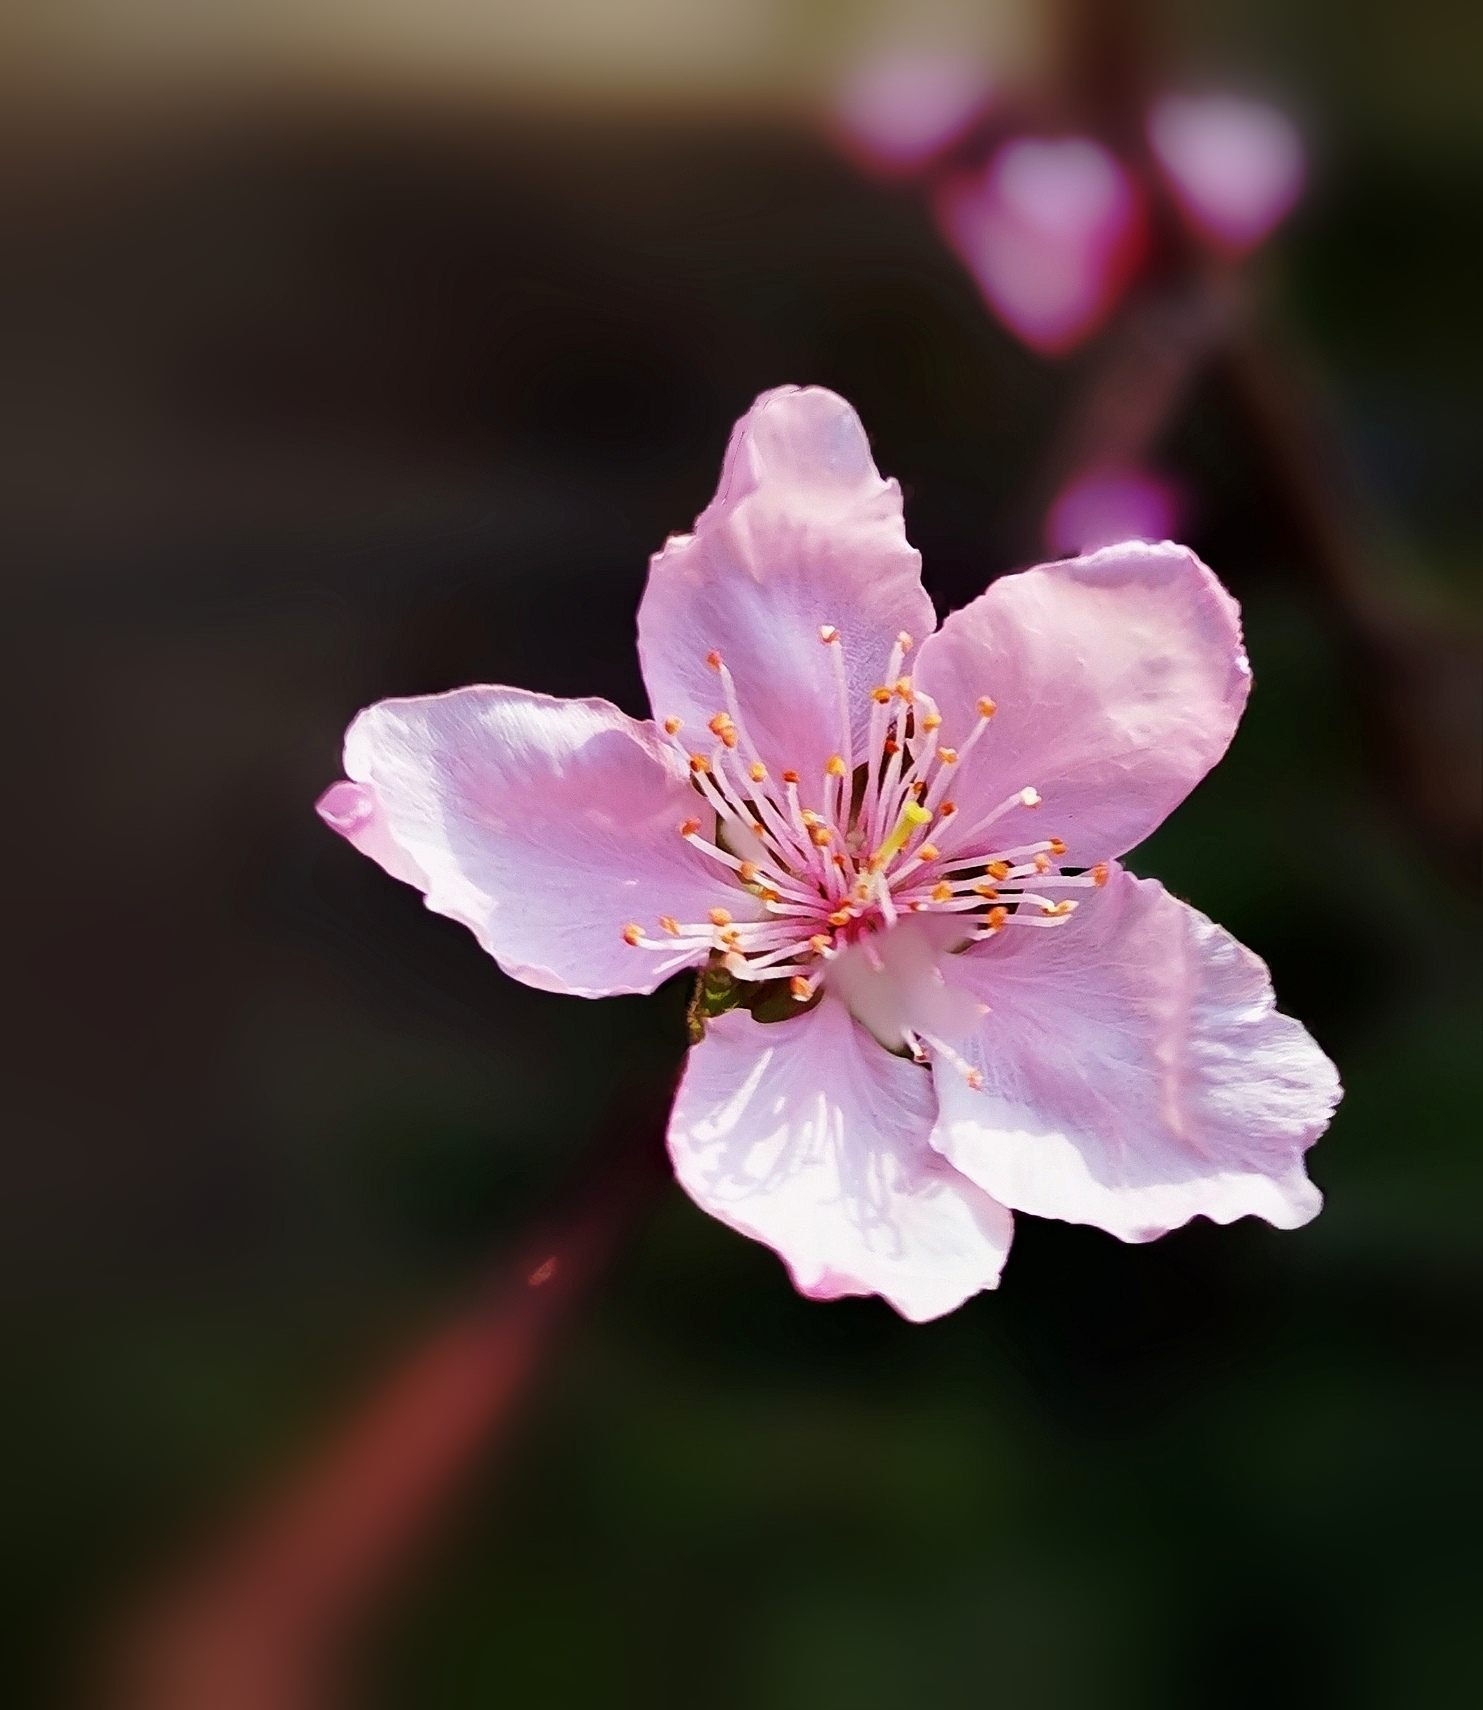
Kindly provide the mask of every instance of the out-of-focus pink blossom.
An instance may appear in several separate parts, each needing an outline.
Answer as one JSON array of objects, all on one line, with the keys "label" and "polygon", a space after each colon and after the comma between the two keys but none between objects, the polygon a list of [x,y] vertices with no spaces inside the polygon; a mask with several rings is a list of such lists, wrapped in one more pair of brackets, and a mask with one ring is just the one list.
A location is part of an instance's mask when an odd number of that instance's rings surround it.
[{"label": "out-of-focus pink blossom", "polygon": [[320,803],[328,823],[474,934],[511,974],[539,988],[586,996],[650,991],[676,971],[701,968],[757,1004],[716,1015],[691,1054],[670,1121],[669,1148],[678,1180],[705,1210],[778,1251],[801,1292],[818,1298],[877,1293],[911,1320],[934,1318],[999,1280],[1017,1209],[1091,1224],[1142,1241],[1200,1214],[1222,1223],[1250,1213],[1293,1228],[1320,1209],[1302,1162],[1340,1096],[1335,1070],[1298,1023],[1278,1013],[1262,962],[1202,915],[1117,863],[1179,803],[1228,746],[1250,685],[1235,602],[1195,555],[1176,545],[1128,544],[1004,577],[938,628],[904,529],[900,489],[879,475],[857,416],[832,392],[786,388],[762,396],[734,431],[713,503],[654,558],[639,615],[639,652],[654,720],[634,720],[603,700],[564,701],[504,686],[379,703],[357,716],[345,740],[346,775]]},{"label": "out-of-focus pink blossom", "polygon": [[1046,543],[1051,551],[1066,555],[1084,553],[1121,542],[1135,540],[1154,542],[1170,539],[1177,531],[1178,506],[1172,484],[1137,467],[1104,466],[1082,473],[1062,489],[1049,508],[1045,526]]},{"label": "out-of-focus pink blossom", "polygon": [[1266,103],[1227,95],[1193,96],[1167,95],[1154,102],[1147,118],[1151,149],[1187,216],[1212,240],[1235,253],[1245,253],[1264,240],[1290,211],[1301,193],[1305,174],[1304,148],[1298,129],[1286,114]]},{"label": "out-of-focus pink blossom", "polygon": [[896,52],[865,61],[843,85],[834,108],[833,127],[842,145],[864,166],[888,176],[905,175],[920,169],[960,138],[989,105],[993,91],[985,71],[971,59],[962,55]]},{"label": "out-of-focus pink blossom", "polygon": [[1086,137],[1026,138],[1003,144],[981,173],[959,175],[939,192],[938,213],[944,231],[998,317],[1029,346],[1045,354],[1062,354],[1086,338],[1105,318],[1142,258],[1146,229],[1139,194],[1131,177],[1111,151]]}]

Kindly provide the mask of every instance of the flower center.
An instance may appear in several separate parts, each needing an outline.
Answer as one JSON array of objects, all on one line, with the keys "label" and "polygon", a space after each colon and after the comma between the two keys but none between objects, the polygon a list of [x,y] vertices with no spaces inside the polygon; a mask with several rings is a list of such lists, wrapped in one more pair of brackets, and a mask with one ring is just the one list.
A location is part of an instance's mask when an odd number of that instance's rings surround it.
[{"label": "flower center", "polygon": [[1077,875],[1062,874],[1058,862],[1067,847],[1059,837],[1014,836],[1018,821],[1041,803],[1037,789],[1027,784],[982,814],[961,813],[950,792],[956,769],[987,733],[996,708],[987,694],[978,699],[974,724],[953,747],[943,739],[943,719],[931,697],[916,689],[904,669],[913,639],[899,634],[873,697],[864,753],[853,754],[843,637],[834,625],[823,625],[818,638],[831,655],[838,700],[836,725],[839,747],[816,778],[768,768],[748,734],[731,674],[718,651],[706,655],[725,703],[708,722],[708,741],[696,747],[682,737],[681,720],[667,717],[661,727],[684,757],[696,790],[714,816],[714,835],[704,835],[701,818],[688,819],[676,829],[694,847],[725,870],[731,883],[763,904],[764,918],[738,920],[722,905],[698,923],[660,916],[657,937],[636,922],[624,927],[624,939],[636,948],[669,949],[675,937],[704,939],[728,974],[737,981],[786,982],[795,1001],[811,999],[833,959],[856,946],[873,968],[884,967],[874,939],[908,915],[952,916],[961,929],[958,948],[1018,926],[1062,926],[1078,905],[1068,892],[1106,882],[1105,865]]}]

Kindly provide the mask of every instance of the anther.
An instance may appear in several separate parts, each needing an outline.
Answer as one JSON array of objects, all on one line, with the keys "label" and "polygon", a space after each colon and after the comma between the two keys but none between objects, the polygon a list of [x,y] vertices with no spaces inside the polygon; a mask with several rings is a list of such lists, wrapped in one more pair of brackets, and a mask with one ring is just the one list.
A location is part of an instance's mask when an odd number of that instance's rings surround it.
[{"label": "anther", "polygon": [[997,899],[999,893],[994,885],[983,883],[977,883],[972,886],[973,893],[989,900]]},{"label": "anther", "polygon": [[622,930],[622,937],[625,943],[631,946],[637,946],[641,943],[643,936],[643,929],[636,923],[627,923]]},{"label": "anther", "polygon": [[826,772],[830,777],[843,778],[846,774],[846,768],[842,757],[835,753],[829,759],[826,765]]},{"label": "anther", "polygon": [[958,755],[957,750],[949,747],[939,747],[937,751],[937,757],[944,765],[953,765],[957,763]]},{"label": "anther", "polygon": [[729,911],[721,907],[715,907],[709,910],[708,917],[712,924],[718,928],[723,928],[731,924],[733,918]]},{"label": "anther", "polygon": [[1107,884],[1110,870],[1106,862],[1096,864],[1090,869],[1094,885],[1100,888]]},{"label": "anther", "polygon": [[659,916],[658,923],[663,931],[671,935],[677,935],[680,929],[678,921],[674,917],[666,916]]},{"label": "anther", "polygon": [[913,699],[912,679],[908,676],[901,676],[893,686],[895,694],[903,700],[910,703]]},{"label": "anther", "polygon": [[1067,845],[1061,838],[1053,836],[1048,841],[1050,853],[1058,858],[1066,853]]},{"label": "anther", "polygon": [[1032,808],[1041,804],[1042,798],[1039,792],[1033,787],[1027,787],[1019,792],[1018,800],[1023,807]]},{"label": "anther", "polygon": [[[940,714],[934,712],[924,715],[920,721],[923,731],[931,731],[940,727],[943,721]],[[944,752],[939,749],[939,753]]]},{"label": "anther", "polygon": [[1037,872],[1043,874],[1049,871],[1052,865],[1048,856],[1043,852],[1035,855],[1032,864]]},{"label": "anther", "polygon": [[796,770],[788,769],[781,774],[782,780],[785,784],[797,784],[799,781],[799,775]]},{"label": "anther", "polygon": [[689,763],[691,771],[698,774],[708,773],[710,769],[710,763],[706,756],[697,753],[689,756]]},{"label": "anther", "polygon": [[751,781],[759,783],[765,780],[767,775],[766,770],[761,762],[753,762],[747,770]]},{"label": "anther", "polygon": [[989,933],[996,933],[1003,929],[1008,919],[1008,909],[1002,906],[997,906],[990,909],[986,918],[986,928]]},{"label": "anther", "polygon": [[900,745],[895,739],[887,738],[882,745],[883,753],[887,756],[896,754],[899,751]]},{"label": "anther", "polygon": [[751,884],[757,876],[758,868],[755,862],[748,860],[743,860],[737,870],[743,884]]},{"label": "anther", "polygon": [[836,626],[829,624],[819,625],[818,633],[820,641],[826,645],[837,643],[840,637],[840,632]]},{"label": "anther", "polygon": [[667,735],[673,736],[682,728],[682,720],[674,716],[668,716],[663,722],[663,727]]},{"label": "anther", "polygon": [[981,718],[986,720],[992,718],[997,710],[997,704],[993,699],[987,696],[982,696],[977,703],[977,710]]},{"label": "anther", "polygon": [[1011,865],[1008,861],[1000,860],[996,860],[986,863],[986,870],[992,879],[1001,881],[1007,878],[1011,870]]},{"label": "anther", "polygon": [[812,827],[810,834],[812,842],[819,848],[825,848],[832,841],[833,833],[829,827],[822,825]]},{"label": "anther", "polygon": [[688,838],[698,835],[701,828],[701,821],[694,819],[687,819],[679,827],[679,834],[683,837]]},{"label": "anther", "polygon": [[892,690],[882,685],[871,690],[871,697],[877,704],[884,705],[888,704],[892,698]]},{"label": "anther", "polygon": [[930,899],[937,903],[946,903],[952,900],[953,894],[951,885],[945,880],[940,880],[933,888]]},{"label": "anther", "polygon": [[939,805],[938,812],[939,818],[946,818],[950,817],[957,812],[956,804],[950,800],[946,800]]},{"label": "anther", "polygon": [[707,654],[705,658],[706,665],[714,671],[719,672],[722,667],[722,656],[718,650],[712,649]]},{"label": "anther", "polygon": [[837,928],[846,926],[854,917],[852,911],[847,908],[842,908],[833,912],[827,917],[829,924]]},{"label": "anther", "polygon": [[812,996],[813,988],[811,983],[805,976],[797,975],[790,978],[789,984],[790,994],[796,1000],[802,1002]]},{"label": "anther", "polygon": [[896,641],[904,654],[911,651],[914,645],[914,638],[908,633],[903,631],[898,633]]},{"label": "anther", "polygon": [[729,749],[735,748],[738,740],[735,724],[726,712],[718,712],[708,722],[708,729]]},{"label": "anther", "polygon": [[940,855],[940,851],[937,846],[929,842],[924,842],[917,851],[917,858],[919,862],[926,864],[936,861]]},{"label": "anther", "polygon": [[1042,915],[1053,918],[1060,918],[1070,915],[1077,908],[1077,903],[1069,898],[1056,902],[1042,904],[1040,911]]},{"label": "anther", "polygon": [[811,949],[818,954],[823,954],[831,948],[832,940],[828,934],[815,934],[810,937],[808,941]]}]

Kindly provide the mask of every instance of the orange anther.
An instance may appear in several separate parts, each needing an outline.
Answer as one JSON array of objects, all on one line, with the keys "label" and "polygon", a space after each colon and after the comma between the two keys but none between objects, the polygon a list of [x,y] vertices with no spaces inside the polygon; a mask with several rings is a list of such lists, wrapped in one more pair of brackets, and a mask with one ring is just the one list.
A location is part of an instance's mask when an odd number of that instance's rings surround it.
[{"label": "orange anther", "polygon": [[785,784],[797,784],[799,781],[799,775],[796,770],[788,769],[781,774],[782,780]]},{"label": "orange anther", "polygon": [[736,727],[728,714],[724,712],[718,712],[708,722],[708,728],[729,750],[737,745]]},{"label": "orange anther", "polygon": [[893,739],[887,738],[883,744],[883,753],[888,756],[898,752],[900,745]]},{"label": "orange anther", "polygon": [[1104,862],[1095,864],[1090,870],[1095,886],[1100,887],[1105,886],[1108,881],[1110,870],[1108,864]]},{"label": "orange anther", "polygon": [[950,800],[945,800],[940,806],[938,811],[940,819],[950,817],[957,812],[956,804]]},{"label": "orange anther", "polygon": [[842,908],[833,912],[827,918],[830,925],[837,927],[843,927],[849,923],[853,917],[852,911],[846,908]]},{"label": "orange anther", "polygon": [[826,825],[815,825],[810,832],[811,839],[817,847],[824,848],[830,843],[833,837],[833,831]]},{"label": "orange anther", "polygon": [[915,779],[910,787],[912,795],[919,798],[925,793],[926,783],[924,779]]},{"label": "orange anther", "polygon": [[682,726],[682,721],[678,717],[670,716],[663,721],[663,727],[666,733],[672,736],[678,733]]},{"label": "orange anther", "polygon": [[636,923],[627,923],[622,930],[622,935],[624,942],[631,946],[639,945],[643,936],[642,928]]},{"label": "orange anther", "polygon": [[816,934],[811,936],[808,942],[811,948],[817,953],[822,954],[830,948],[832,941],[829,935],[821,934]]},{"label": "orange anther", "polygon": [[981,718],[986,719],[992,718],[997,710],[997,704],[993,699],[987,696],[982,696],[977,703],[977,709]]},{"label": "orange anther", "polygon": [[936,861],[940,855],[940,851],[937,846],[929,842],[924,842],[917,851],[918,859],[923,863],[930,863]]},{"label": "orange anther", "polygon": [[1067,845],[1061,838],[1053,836],[1048,840],[1050,853],[1058,858],[1066,853]]},{"label": "orange anther", "polygon": [[958,751],[950,747],[940,747],[937,751],[937,757],[944,765],[953,765],[957,763],[958,757]]},{"label": "orange anther", "polygon": [[753,762],[749,767],[749,776],[753,782],[763,782],[767,776],[765,767],[759,762]]},{"label": "orange anther", "polygon": [[706,654],[705,663],[713,670],[719,672],[722,666],[722,656],[718,650],[712,649]]},{"label": "orange anther", "polygon": [[1001,881],[1007,878],[1011,870],[1011,865],[1008,861],[1000,860],[996,860],[986,863],[986,870],[992,879]]},{"label": "orange anther", "polygon": [[701,828],[701,821],[694,819],[686,819],[679,828],[680,835],[687,838],[697,835]]},{"label": "orange anther", "polygon": [[998,932],[1003,928],[1008,919],[1008,909],[1002,906],[997,906],[990,909],[986,918],[987,931],[992,932]]},{"label": "orange anther", "polygon": [[998,895],[997,889],[992,885],[984,883],[977,883],[972,888],[975,894],[990,900],[996,899]]},{"label": "orange anther", "polygon": [[759,887],[758,894],[763,901],[768,902],[776,902],[780,900],[780,893],[775,890],[768,887]]},{"label": "orange anther", "polygon": [[791,976],[789,983],[790,993],[796,1001],[805,1001],[812,996],[813,987],[810,981],[805,976]]},{"label": "orange anther", "polygon": [[671,935],[677,935],[679,931],[679,923],[675,918],[667,915],[659,917],[659,926],[667,933]]},{"label": "orange anther", "polygon": [[923,716],[920,722],[923,731],[931,731],[939,728],[943,722],[940,714],[930,713]]},{"label": "orange anther", "polygon": [[689,763],[692,773],[703,774],[710,771],[710,763],[706,756],[697,753],[690,756]]},{"label": "orange anther", "polygon": [[749,860],[743,860],[738,869],[738,875],[744,884],[750,884],[755,880],[758,870],[757,864]]},{"label": "orange anther", "polygon": [[952,900],[953,894],[952,888],[946,880],[941,880],[934,887],[931,893],[932,900],[937,903],[945,903]]},{"label": "orange anther", "polygon": [[729,911],[721,907],[710,908],[708,917],[713,925],[719,928],[723,928],[731,924],[733,918]]},{"label": "orange anther", "polygon": [[890,689],[882,685],[871,690],[871,698],[878,704],[888,704],[892,697],[892,693]]}]

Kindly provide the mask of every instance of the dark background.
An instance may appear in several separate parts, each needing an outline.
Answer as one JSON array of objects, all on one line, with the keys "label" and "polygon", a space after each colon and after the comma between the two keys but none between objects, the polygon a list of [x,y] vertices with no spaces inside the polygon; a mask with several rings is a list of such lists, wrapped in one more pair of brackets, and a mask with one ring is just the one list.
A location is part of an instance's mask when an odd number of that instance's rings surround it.
[{"label": "dark background", "polygon": [[[7,1345],[4,1698],[106,1700],[104,1658],[135,1605],[312,1450],[633,1123],[648,1123],[681,1059],[683,990],[593,1005],[527,991],[316,822],[353,711],[375,698],[492,680],[644,707],[631,643],[647,556],[709,499],[729,426],[759,391],[787,381],[832,385],[860,409],[943,611],[1034,555],[1059,432],[1108,341],[1059,366],[1031,357],[990,321],[913,194],[859,178],[808,122],[760,103],[478,101],[355,95],[32,105],[13,121],[3,208],[13,261],[5,299],[10,852],[20,860],[7,939],[18,1072],[0,1217]],[[1341,1065],[1348,1097],[1311,1163],[1329,1206],[1302,1232],[1199,1224],[1135,1249],[1095,1231],[1022,1218],[1002,1289],[925,1328],[876,1303],[796,1298],[776,1258],[709,1221],[670,1187],[571,1326],[510,1435],[469,1471],[430,1546],[360,1635],[344,1701],[377,1705],[1035,1706],[1463,1703],[1478,1672],[1479,989],[1476,955],[1476,287],[1463,258],[1479,195],[1473,136],[1423,99],[1438,40],[1421,31],[1414,114],[1364,104],[1365,45],[1323,59],[1323,9],[1300,31],[1254,39],[1322,116],[1318,188],[1246,276],[1259,338],[1282,376],[1305,479],[1273,465],[1228,374],[1202,370],[1154,450],[1190,499],[1185,535],[1244,602],[1257,691],[1231,756],[1132,863],[1209,912],[1271,962],[1279,996]],[[1320,551],[1303,496],[1316,481],[1327,511]]]}]

